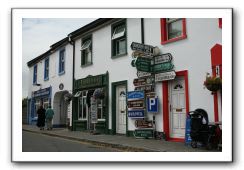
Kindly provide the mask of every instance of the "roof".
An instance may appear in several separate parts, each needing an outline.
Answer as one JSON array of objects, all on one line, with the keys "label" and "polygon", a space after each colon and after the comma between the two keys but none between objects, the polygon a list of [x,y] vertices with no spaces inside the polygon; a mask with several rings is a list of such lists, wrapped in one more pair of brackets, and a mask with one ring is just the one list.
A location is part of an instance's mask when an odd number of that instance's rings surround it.
[{"label": "roof", "polygon": [[114,18],[100,18],[96,20],[74,31],[69,34],[68,35],[67,37],[51,45],[49,50],[44,53],[33,59],[28,62],[27,61],[27,66],[30,67],[37,63],[39,61],[43,59],[49,55],[55,50],[61,46],[66,43],[68,43],[69,39],[69,38],[73,39],[80,35],[80,34],[84,33],[101,25],[107,22],[112,20]]}]

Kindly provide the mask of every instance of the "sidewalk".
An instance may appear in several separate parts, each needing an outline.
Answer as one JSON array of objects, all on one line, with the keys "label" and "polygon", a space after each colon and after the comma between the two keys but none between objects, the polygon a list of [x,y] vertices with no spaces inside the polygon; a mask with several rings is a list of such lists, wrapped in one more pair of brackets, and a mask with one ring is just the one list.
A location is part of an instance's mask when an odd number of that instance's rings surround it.
[{"label": "sidewalk", "polygon": [[55,128],[51,131],[44,130],[44,131],[39,130],[39,128],[33,125],[22,125],[22,127],[23,131],[27,131],[37,133],[68,139],[73,140],[91,143],[96,145],[100,145],[105,146],[116,148],[127,151],[153,152],[207,152],[207,150],[203,148],[199,148],[195,149],[190,146],[186,146],[184,143],[176,142],[171,142],[163,140],[147,139],[137,139],[133,137],[129,137],[117,135],[104,135],[106,134],[93,135],[87,132],[73,131],[67,130],[69,129],[59,128]]}]

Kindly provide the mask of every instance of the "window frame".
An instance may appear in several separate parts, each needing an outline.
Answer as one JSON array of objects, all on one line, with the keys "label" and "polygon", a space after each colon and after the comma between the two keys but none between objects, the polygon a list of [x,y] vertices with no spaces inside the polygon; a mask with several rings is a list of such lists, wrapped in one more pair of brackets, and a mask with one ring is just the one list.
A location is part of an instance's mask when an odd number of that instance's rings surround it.
[{"label": "window frame", "polygon": [[161,31],[161,43],[162,45],[173,42],[178,41],[184,39],[188,38],[187,37],[186,30],[186,19],[184,18],[177,18],[182,20],[182,32],[181,36],[169,39],[168,38],[167,19],[169,18],[162,18],[160,19]]},{"label": "window frame", "polygon": [[[84,119],[84,115],[83,110],[84,112],[83,106],[84,108],[83,103],[84,98],[86,102],[86,100],[88,91],[86,90],[83,91],[79,91],[81,92],[79,96],[78,97],[78,111],[77,120],[86,121],[88,120],[88,116],[89,112],[87,103],[86,105],[86,116]],[[82,109],[81,107],[80,109],[80,105],[81,105],[80,102],[80,101],[82,101]],[[81,108],[81,111],[82,111],[81,117],[79,116],[80,112],[80,111]],[[84,91],[86,95],[82,95],[84,94]]]},{"label": "window frame", "polygon": [[[89,66],[93,64],[93,44],[92,35],[88,35],[90,36],[87,36],[81,39],[81,51],[80,49],[81,53],[81,67],[84,67]],[[90,53],[91,57],[91,62],[87,63],[89,62],[85,62],[83,65],[83,62],[84,58],[83,60],[85,49],[86,51],[89,47],[90,51],[89,53],[86,54],[89,54]],[[82,49],[82,48],[85,44],[87,41],[91,40],[89,41],[91,41],[89,46],[86,48]]]},{"label": "window frame", "polygon": [[33,68],[33,85],[37,84],[37,64],[35,64]]},{"label": "window frame", "polygon": [[[49,57],[47,57],[44,61],[44,81],[50,80],[49,79],[49,70],[50,66],[49,61]],[[48,66],[47,68],[47,64],[48,62]]]},{"label": "window frame", "polygon": [[[63,75],[65,72],[65,60],[66,50],[67,49],[63,48],[59,50],[59,73],[58,71],[59,75]],[[62,51],[64,53],[63,56],[63,61],[61,61],[61,55]],[[62,68],[62,64],[63,62],[63,66]]]},{"label": "window frame", "polygon": [[[126,19],[123,19],[111,25],[111,58],[114,59],[112,58],[117,58],[122,56],[126,56],[128,51],[127,48],[127,24]],[[117,45],[116,45],[118,41],[123,40],[121,39],[125,39],[125,53],[119,54],[117,52]],[[125,35],[121,36],[120,36],[114,39],[115,38],[113,38],[117,28],[122,25],[124,25],[124,27],[125,27],[123,32],[124,32],[123,34]]]}]

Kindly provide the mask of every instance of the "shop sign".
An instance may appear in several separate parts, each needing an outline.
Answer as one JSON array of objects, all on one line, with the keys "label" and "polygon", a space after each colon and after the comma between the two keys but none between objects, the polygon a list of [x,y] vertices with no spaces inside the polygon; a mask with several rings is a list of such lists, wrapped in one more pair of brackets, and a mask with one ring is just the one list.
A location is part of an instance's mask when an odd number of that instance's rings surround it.
[{"label": "shop sign", "polygon": [[152,59],[148,58],[139,57],[136,59],[136,63],[135,64],[138,71],[151,72],[151,65]]},{"label": "shop sign", "polygon": [[147,85],[145,86],[141,86],[135,87],[135,90],[145,91],[145,93],[154,92],[155,87],[153,86],[155,85]]},{"label": "shop sign", "polygon": [[155,98],[151,97],[149,98],[147,98],[147,112],[150,113],[158,113],[158,97],[153,97]]},{"label": "shop sign", "polygon": [[47,88],[38,90],[39,91],[36,91],[33,93],[33,97],[37,97],[49,95],[50,93],[50,87]]},{"label": "shop sign", "polygon": [[172,55],[169,53],[165,53],[167,54],[162,54],[154,57],[154,64],[159,64],[169,62],[172,60]]},{"label": "shop sign", "polygon": [[128,101],[128,104],[127,102],[128,109],[133,108],[144,108],[144,100],[131,100],[133,101]]},{"label": "shop sign", "polygon": [[137,75],[139,79],[140,78],[149,76],[153,75],[149,72],[137,71]]},{"label": "shop sign", "polygon": [[131,47],[132,50],[142,52],[148,54],[153,54],[154,48],[153,46],[149,45],[142,44],[140,43],[132,42]]},{"label": "shop sign", "polygon": [[170,80],[174,79],[176,75],[175,71],[169,71],[171,72],[167,72],[155,74],[155,81],[157,82]]},{"label": "shop sign", "polygon": [[91,123],[97,123],[97,109],[98,111],[97,106],[97,100],[95,100],[92,96],[90,100],[91,100]]},{"label": "shop sign", "polygon": [[154,83],[154,77],[150,76],[150,77],[139,78],[135,79],[134,80],[133,82],[134,86],[142,86],[152,84]]},{"label": "shop sign", "polygon": [[152,128],[153,126],[153,122],[152,121],[142,120],[136,120],[135,123],[135,127],[140,128]]},{"label": "shop sign", "polygon": [[165,62],[167,63],[156,64],[152,66],[152,71],[153,73],[162,72],[169,71],[173,69],[174,67],[174,65],[170,62]]},{"label": "shop sign", "polygon": [[129,100],[140,99],[144,99],[144,92],[142,91],[129,91],[131,92],[127,92],[127,99]]},{"label": "shop sign", "polygon": [[154,136],[153,129],[135,129],[134,134],[135,137],[138,138],[153,138]]},{"label": "shop sign", "polygon": [[144,112],[146,111],[142,110],[129,110],[128,113],[128,117],[133,118],[144,118]]},{"label": "shop sign", "polygon": [[101,75],[97,75],[99,76],[90,76],[83,79],[80,79],[76,81],[75,86],[76,89],[83,88],[89,88],[93,87],[102,86],[103,84],[103,76]]}]

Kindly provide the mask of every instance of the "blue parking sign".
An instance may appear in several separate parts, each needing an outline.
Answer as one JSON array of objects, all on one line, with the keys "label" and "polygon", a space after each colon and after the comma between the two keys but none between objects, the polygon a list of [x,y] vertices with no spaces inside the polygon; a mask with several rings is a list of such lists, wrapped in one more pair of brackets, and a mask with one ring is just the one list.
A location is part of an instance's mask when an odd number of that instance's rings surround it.
[{"label": "blue parking sign", "polygon": [[147,98],[147,112],[150,113],[158,113],[158,97],[154,98],[156,97],[150,97],[152,98]]}]

